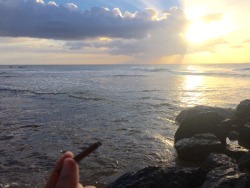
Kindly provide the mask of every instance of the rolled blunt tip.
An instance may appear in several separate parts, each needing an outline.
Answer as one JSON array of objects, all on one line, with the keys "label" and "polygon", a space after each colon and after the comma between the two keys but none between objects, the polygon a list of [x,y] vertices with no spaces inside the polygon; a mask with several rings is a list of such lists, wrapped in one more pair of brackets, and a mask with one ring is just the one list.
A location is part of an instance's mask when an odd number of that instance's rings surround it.
[{"label": "rolled blunt tip", "polygon": [[74,157],[74,159],[77,163],[79,162],[93,152],[100,146],[103,144],[101,142],[97,142],[91,145],[86,149]]}]

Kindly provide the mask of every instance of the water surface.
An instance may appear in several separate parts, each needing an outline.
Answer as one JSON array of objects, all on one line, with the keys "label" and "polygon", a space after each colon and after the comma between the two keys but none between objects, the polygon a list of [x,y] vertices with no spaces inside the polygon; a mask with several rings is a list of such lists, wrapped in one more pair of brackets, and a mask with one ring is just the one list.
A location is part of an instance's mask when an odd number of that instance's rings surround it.
[{"label": "water surface", "polygon": [[77,153],[90,144],[100,140],[103,144],[98,150],[80,163],[81,175],[81,183],[95,183],[101,187],[126,172],[137,170],[150,165],[166,165],[173,163],[176,155],[173,147],[173,137],[177,127],[174,122],[175,117],[182,109],[196,105],[205,105],[235,108],[240,101],[249,97],[250,89],[250,64],[229,65],[122,65],[46,66],[0,66],[0,187],[43,187],[50,170],[63,151],[70,150]]}]

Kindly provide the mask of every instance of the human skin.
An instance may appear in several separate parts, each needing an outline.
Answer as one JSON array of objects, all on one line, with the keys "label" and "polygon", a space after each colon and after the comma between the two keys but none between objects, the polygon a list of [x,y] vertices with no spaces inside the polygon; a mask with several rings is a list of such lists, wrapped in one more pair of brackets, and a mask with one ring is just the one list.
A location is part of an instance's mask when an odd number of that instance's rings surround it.
[{"label": "human skin", "polygon": [[83,187],[79,182],[79,169],[78,165],[73,158],[73,153],[71,152],[67,152],[63,154],[63,155],[56,163],[52,172],[49,178],[45,187],[46,188],[96,188],[93,186],[87,186]]}]

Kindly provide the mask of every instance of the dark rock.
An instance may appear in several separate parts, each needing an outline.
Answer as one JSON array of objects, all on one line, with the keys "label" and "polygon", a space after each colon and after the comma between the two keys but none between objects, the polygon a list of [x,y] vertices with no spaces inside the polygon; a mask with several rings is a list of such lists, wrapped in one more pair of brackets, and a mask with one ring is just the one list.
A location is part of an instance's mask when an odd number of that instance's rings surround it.
[{"label": "dark rock", "polygon": [[250,99],[246,99],[246,100],[241,101],[239,105],[237,106],[236,111],[236,117],[237,121],[241,123],[242,124],[247,123],[245,122],[250,121]]},{"label": "dark rock", "polygon": [[199,170],[201,175],[202,174],[206,174],[205,178],[203,178],[203,184],[199,187],[206,188],[216,188],[214,187],[229,188],[233,187],[240,188],[246,188],[249,186],[250,180],[247,174],[240,172],[238,166],[233,159],[228,156],[224,154],[215,153],[211,153],[206,160]]},{"label": "dark rock", "polygon": [[201,169],[203,169],[203,170],[208,172],[215,168],[223,166],[229,166],[235,168],[237,167],[236,163],[233,159],[226,155],[221,153],[211,153],[206,159],[204,163],[202,164]]},{"label": "dark rock", "polygon": [[224,131],[225,130],[226,132],[235,131],[236,130],[235,121],[234,121],[231,119],[226,119],[222,121],[221,124],[221,125]]},{"label": "dark rock", "polygon": [[227,136],[231,140],[238,140],[240,144],[246,143],[250,146],[250,99],[242,101],[238,106],[236,110],[204,106],[198,106],[181,111],[176,118],[176,122],[180,125],[175,134],[175,145],[179,158],[184,159],[184,163],[196,167],[186,168],[177,166],[165,168],[161,167],[147,167],[135,173],[126,173],[114,182],[107,186],[107,188],[173,188],[177,187],[192,188],[198,187],[207,188],[245,188],[250,187],[250,178],[248,173],[250,170],[250,151],[232,142],[226,146],[226,140]]},{"label": "dark rock", "polygon": [[193,107],[183,110],[178,114],[176,118],[176,122],[180,124],[187,119],[192,118],[192,116],[193,116],[200,113],[209,112],[216,112],[223,120],[226,119],[230,119],[234,116],[235,112],[235,110],[230,108],[226,109],[221,108],[217,107],[213,107],[207,106],[198,105],[198,106]]},{"label": "dark rock", "polygon": [[190,183],[193,177],[193,175],[197,170],[198,169],[193,169],[185,168],[181,169],[174,167],[165,168],[155,167],[148,167],[146,168],[141,170],[135,173],[129,173],[125,174],[109,185],[108,186],[107,188],[167,188],[181,188],[190,187]]},{"label": "dark rock", "polygon": [[191,137],[196,134],[208,133],[212,133],[221,140],[221,141],[224,145],[226,142],[226,136],[227,134],[220,125],[223,119],[218,113],[214,112],[201,112],[203,113],[198,113],[189,118],[184,119],[177,130],[175,134],[175,142],[176,142],[181,139]]},{"label": "dark rock", "polygon": [[227,166],[220,166],[222,167],[218,167],[210,171],[207,175],[204,184],[200,187],[203,188],[246,188],[250,186],[250,179],[247,174],[243,173],[242,173],[236,168],[231,167]]},{"label": "dark rock", "polygon": [[231,158],[224,154],[216,153],[211,153],[207,158],[205,161],[194,175],[194,178],[192,182],[196,182],[195,185],[190,184],[191,186],[189,187],[201,187],[204,182],[209,171],[210,171],[218,167],[225,166],[237,167],[237,166],[233,161]]},{"label": "dark rock", "polygon": [[229,140],[234,141],[238,140],[239,138],[239,132],[235,131],[230,131],[228,134],[228,136]]},{"label": "dark rock", "polygon": [[250,152],[247,153],[240,158],[238,163],[240,168],[241,169],[245,169],[250,170]]},{"label": "dark rock", "polygon": [[222,152],[224,148],[222,144],[218,138],[214,135],[210,133],[205,133],[207,134],[197,134],[190,138],[185,138],[180,140],[175,143],[175,147],[180,158],[190,161],[201,161],[205,159],[212,152]]},{"label": "dark rock", "polygon": [[245,148],[239,145],[233,144],[229,144],[226,146],[225,153],[226,154],[234,159],[238,160],[244,155],[248,152],[248,149]]},{"label": "dark rock", "polygon": [[247,122],[247,123],[241,126],[240,125],[239,132],[239,144],[240,144],[248,148],[250,148],[250,122]]}]

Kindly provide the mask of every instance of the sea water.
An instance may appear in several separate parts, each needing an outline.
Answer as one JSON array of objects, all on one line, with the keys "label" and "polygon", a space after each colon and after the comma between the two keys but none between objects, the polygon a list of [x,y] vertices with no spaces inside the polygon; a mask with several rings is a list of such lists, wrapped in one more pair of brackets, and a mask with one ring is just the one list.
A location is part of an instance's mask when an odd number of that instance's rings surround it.
[{"label": "sea water", "polygon": [[250,97],[250,64],[225,64],[223,65],[75,65],[13,66],[0,66],[0,187],[43,187],[50,172],[57,158],[65,151],[70,150],[76,154],[91,144],[98,141],[102,142],[102,146],[95,152],[80,163],[81,183],[86,184],[93,184],[103,187],[124,173],[138,170],[144,167],[155,165],[164,166],[174,163],[176,155],[173,145],[174,133],[178,127],[175,123],[175,117],[184,108],[200,105],[218,106],[225,108],[235,108],[240,101]]}]

